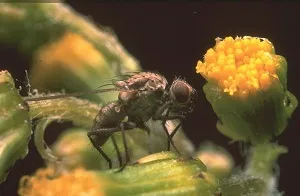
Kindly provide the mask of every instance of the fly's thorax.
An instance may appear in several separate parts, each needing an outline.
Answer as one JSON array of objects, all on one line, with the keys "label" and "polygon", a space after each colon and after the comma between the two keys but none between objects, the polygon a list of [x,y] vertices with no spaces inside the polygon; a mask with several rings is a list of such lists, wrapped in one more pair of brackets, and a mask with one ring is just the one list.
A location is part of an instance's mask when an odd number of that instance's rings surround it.
[{"label": "fly's thorax", "polygon": [[120,91],[118,96],[118,100],[124,105],[127,105],[132,101],[136,100],[139,96],[139,92],[135,90],[129,90],[127,91]]},{"label": "fly's thorax", "polygon": [[127,102],[126,109],[126,113],[130,119],[138,119],[144,122],[148,121],[153,115],[158,107],[163,93],[159,91],[140,91],[138,92],[139,96],[137,99],[129,100],[131,101]]},{"label": "fly's thorax", "polygon": [[193,111],[194,103],[197,98],[197,94],[195,89],[189,84],[184,80],[178,78],[173,81],[168,93],[169,99],[171,103],[171,110],[174,112],[185,113],[189,113]]}]

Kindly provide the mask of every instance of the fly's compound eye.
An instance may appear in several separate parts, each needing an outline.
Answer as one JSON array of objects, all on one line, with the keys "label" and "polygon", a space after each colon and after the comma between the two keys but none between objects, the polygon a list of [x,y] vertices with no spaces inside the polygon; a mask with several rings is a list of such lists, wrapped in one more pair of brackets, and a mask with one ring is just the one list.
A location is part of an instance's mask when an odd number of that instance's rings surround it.
[{"label": "fly's compound eye", "polygon": [[182,81],[175,81],[172,85],[171,90],[174,97],[177,102],[181,103],[185,103],[189,101],[191,93],[191,89],[186,82]]}]

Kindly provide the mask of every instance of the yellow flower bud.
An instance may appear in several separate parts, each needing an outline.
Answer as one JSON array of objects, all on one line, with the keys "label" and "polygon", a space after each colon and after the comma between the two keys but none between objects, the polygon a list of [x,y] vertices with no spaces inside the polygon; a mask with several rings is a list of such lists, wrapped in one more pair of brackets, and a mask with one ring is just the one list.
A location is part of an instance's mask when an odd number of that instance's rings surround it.
[{"label": "yellow flower bud", "polygon": [[[276,70],[279,66],[279,59],[276,54],[273,53],[273,45],[268,40],[264,39],[254,38],[245,36],[244,38],[238,37],[235,39],[228,37],[222,41],[218,40],[215,47],[209,49],[205,55],[204,62],[197,64],[196,71],[209,80],[220,81],[219,84],[224,84],[222,81],[228,80],[229,77],[233,77],[233,81],[239,80],[243,74],[244,75],[249,84],[248,89],[249,92],[253,92],[263,90],[267,90],[270,86],[271,79],[266,86],[264,82],[253,82],[266,79],[266,74],[270,74],[277,78],[276,74]],[[233,82],[235,85],[231,87],[232,91],[228,91],[228,87],[223,85],[220,86],[223,90],[233,96],[238,96],[244,93],[238,91],[245,91],[245,83]],[[217,66],[222,75],[208,74],[208,63],[210,69],[216,70]]]}]

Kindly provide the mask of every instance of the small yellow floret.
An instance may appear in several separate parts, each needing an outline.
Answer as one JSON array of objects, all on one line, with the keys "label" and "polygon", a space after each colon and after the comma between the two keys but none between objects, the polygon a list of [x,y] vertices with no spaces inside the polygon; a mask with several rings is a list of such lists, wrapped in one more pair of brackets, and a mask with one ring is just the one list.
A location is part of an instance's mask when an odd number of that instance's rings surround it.
[{"label": "small yellow floret", "polygon": [[104,194],[102,191],[103,185],[100,181],[98,177],[92,172],[79,168],[67,173],[64,173],[58,176],[54,177],[53,178],[54,170],[52,167],[49,167],[44,169],[40,169],[32,176],[25,176],[21,178],[20,183],[18,194],[22,196],[28,195],[33,196],[40,196],[45,195],[49,196],[68,195],[79,196],[83,195],[96,196],[103,196]]},{"label": "small yellow floret", "polygon": [[199,73],[207,79],[216,81],[224,91],[231,95],[236,95],[244,98],[248,97],[249,93],[254,93],[259,90],[266,90],[272,85],[272,79],[278,79],[276,72],[279,65],[279,58],[274,52],[274,48],[271,42],[266,39],[246,36],[244,37],[238,37],[234,39],[231,37],[226,37],[223,41],[220,38],[216,39],[216,44],[214,48],[210,48],[205,55],[204,62],[199,61],[196,67],[196,72]]}]

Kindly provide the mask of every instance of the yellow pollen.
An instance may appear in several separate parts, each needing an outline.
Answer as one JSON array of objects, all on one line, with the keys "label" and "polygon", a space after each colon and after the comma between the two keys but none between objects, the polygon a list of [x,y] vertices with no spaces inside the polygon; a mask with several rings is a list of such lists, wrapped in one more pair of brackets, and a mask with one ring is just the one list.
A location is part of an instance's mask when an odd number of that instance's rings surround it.
[{"label": "yellow pollen", "polygon": [[220,44],[216,46],[216,51],[219,52],[220,52],[224,51],[225,47],[225,44]]},{"label": "yellow pollen", "polygon": [[235,41],[234,44],[234,48],[237,49],[241,49],[242,47],[242,42],[240,41]]},{"label": "yellow pollen", "polygon": [[250,94],[260,90],[266,90],[271,86],[272,82],[271,78],[278,79],[276,73],[279,63],[280,58],[274,53],[274,48],[271,42],[266,39],[246,36],[244,37],[238,37],[234,39],[231,37],[227,37],[224,39],[216,39],[216,45],[208,50],[204,57],[204,62],[199,61],[196,67],[196,72],[199,73],[208,80],[214,81],[226,92],[230,95],[236,95],[242,98],[247,98]]}]

